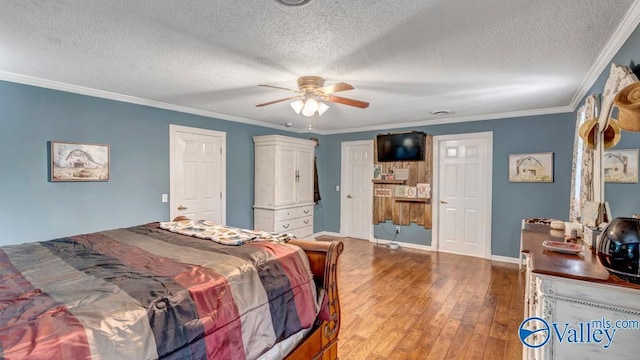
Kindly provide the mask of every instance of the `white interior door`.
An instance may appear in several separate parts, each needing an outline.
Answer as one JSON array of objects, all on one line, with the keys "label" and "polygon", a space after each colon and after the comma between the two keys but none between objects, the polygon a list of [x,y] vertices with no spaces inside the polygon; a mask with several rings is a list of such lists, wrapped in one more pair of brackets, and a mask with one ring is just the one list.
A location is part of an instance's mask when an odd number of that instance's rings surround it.
[{"label": "white interior door", "polygon": [[171,188],[170,215],[172,219],[181,214],[191,219],[208,220],[221,224],[226,224],[225,199],[225,190],[226,168],[224,156],[226,134],[222,132],[180,126],[170,125],[170,176]]},{"label": "white interior door", "polygon": [[373,240],[372,229],[373,186],[372,186],[373,162],[373,140],[362,141],[342,142],[341,187],[341,235],[369,240]]},{"label": "white interior door", "polygon": [[490,248],[491,194],[492,138],[491,133],[480,133],[478,134],[465,134],[436,137],[437,153],[437,195],[436,202],[438,216],[437,247],[439,251],[449,252],[479,257],[490,258],[491,254]]}]

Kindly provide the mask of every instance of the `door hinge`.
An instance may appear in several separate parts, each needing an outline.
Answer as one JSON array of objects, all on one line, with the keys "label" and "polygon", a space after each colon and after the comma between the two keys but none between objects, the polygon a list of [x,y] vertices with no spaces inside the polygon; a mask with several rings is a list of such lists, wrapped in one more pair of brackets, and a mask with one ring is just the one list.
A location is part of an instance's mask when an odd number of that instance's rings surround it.
[{"label": "door hinge", "polygon": [[220,192],[219,195],[220,195],[220,199],[222,199],[223,195],[222,197],[222,192]]},{"label": "door hinge", "polygon": [[223,154],[223,150],[221,146],[219,149],[220,151],[221,156]]}]

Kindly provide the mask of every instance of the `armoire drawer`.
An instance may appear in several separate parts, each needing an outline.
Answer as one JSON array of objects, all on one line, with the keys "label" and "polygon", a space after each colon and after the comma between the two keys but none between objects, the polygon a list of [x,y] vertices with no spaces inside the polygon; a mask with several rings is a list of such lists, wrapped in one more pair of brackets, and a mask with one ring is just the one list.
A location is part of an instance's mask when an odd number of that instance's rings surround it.
[{"label": "armoire drawer", "polygon": [[313,225],[313,216],[307,216],[299,218],[276,222],[275,227],[275,232],[289,232],[296,229],[304,227]]},{"label": "armoire drawer", "polygon": [[313,205],[308,205],[310,206],[305,206],[286,209],[278,210],[275,211],[275,221],[277,222],[309,216],[313,216]]},{"label": "armoire drawer", "polygon": [[288,232],[295,236],[296,238],[303,239],[312,240],[311,236],[313,235],[313,226],[309,225],[311,226],[308,226],[296,229],[293,230]]}]

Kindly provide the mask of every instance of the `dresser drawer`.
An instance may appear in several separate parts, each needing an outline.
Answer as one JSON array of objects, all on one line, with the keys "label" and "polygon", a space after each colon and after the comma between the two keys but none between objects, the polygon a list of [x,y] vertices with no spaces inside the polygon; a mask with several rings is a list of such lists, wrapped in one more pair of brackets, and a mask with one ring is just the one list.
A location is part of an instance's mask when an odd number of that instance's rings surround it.
[{"label": "dresser drawer", "polygon": [[313,206],[311,205],[309,206],[305,206],[286,209],[278,210],[275,211],[275,220],[276,222],[299,218],[309,216],[313,216]]},{"label": "dresser drawer", "polygon": [[275,227],[275,232],[290,232],[293,230],[304,227],[313,225],[313,216],[307,216],[305,217],[288,220],[276,222]]},{"label": "dresser drawer", "polygon": [[309,225],[311,226],[307,226],[290,231],[289,232],[297,238],[310,240],[312,239],[311,237],[313,233],[313,226]]}]

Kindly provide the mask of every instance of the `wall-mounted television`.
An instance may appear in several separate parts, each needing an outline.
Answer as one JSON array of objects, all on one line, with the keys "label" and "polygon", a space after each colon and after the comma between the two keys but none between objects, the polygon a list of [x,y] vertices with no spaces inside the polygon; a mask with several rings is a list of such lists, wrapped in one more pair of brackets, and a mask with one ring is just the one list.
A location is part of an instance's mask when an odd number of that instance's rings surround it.
[{"label": "wall-mounted television", "polygon": [[409,161],[425,161],[425,152],[426,134],[423,132],[414,131],[414,132],[390,134],[378,134],[376,138],[377,146],[377,158],[378,162]]}]

